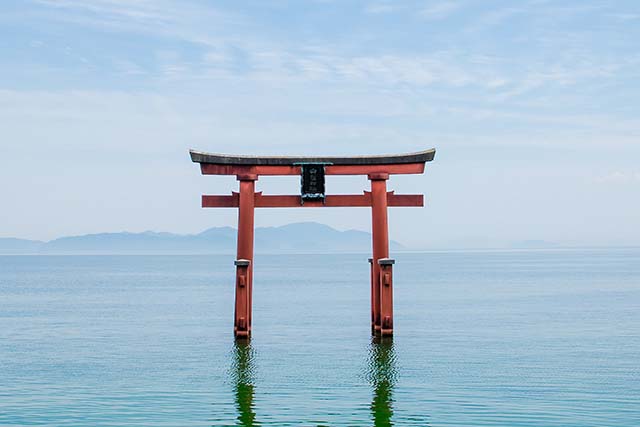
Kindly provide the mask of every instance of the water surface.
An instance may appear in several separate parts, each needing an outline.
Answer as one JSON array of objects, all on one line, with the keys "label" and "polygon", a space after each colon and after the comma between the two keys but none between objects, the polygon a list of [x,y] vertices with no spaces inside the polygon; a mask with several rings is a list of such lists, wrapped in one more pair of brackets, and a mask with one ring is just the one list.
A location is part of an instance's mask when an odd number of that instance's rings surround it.
[{"label": "water surface", "polygon": [[640,250],[576,250],[566,251],[407,253],[395,255],[395,337],[381,341],[369,337],[369,270],[366,254],[256,256],[253,337],[250,342],[234,342],[232,331],[234,267],[230,256],[0,256],[0,425],[97,426],[365,426],[640,426]]}]

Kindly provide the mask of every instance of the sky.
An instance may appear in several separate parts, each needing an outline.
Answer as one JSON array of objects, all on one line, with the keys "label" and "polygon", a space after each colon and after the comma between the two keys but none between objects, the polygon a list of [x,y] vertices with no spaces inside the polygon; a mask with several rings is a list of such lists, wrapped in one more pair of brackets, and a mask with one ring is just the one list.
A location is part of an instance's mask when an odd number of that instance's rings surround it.
[{"label": "sky", "polygon": [[[532,239],[562,246],[640,246],[640,2],[633,0],[506,0],[387,1],[313,0],[205,1],[125,0],[4,0],[0,6],[0,236],[47,240],[65,235],[144,230],[196,233],[213,226],[236,226],[236,210],[200,208],[200,194],[228,194],[238,187],[234,177],[202,176],[187,154],[189,149],[235,154],[359,155],[411,152],[434,147],[438,153],[422,175],[392,176],[387,185],[398,193],[425,193],[425,208],[391,208],[390,236],[412,248],[510,247]],[[302,221],[318,221],[340,229],[370,230],[370,212],[363,208],[263,210],[256,212],[256,226],[273,226]],[[256,188],[266,194],[296,194],[300,190],[298,177],[261,177]],[[369,187],[365,177],[328,177],[327,193],[359,193]]]}]

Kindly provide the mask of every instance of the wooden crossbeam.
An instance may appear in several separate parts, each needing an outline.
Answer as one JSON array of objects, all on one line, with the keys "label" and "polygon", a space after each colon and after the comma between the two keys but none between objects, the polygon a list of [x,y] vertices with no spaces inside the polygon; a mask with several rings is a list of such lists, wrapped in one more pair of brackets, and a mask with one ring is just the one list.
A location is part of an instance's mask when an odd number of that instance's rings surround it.
[{"label": "wooden crossbeam", "polygon": [[226,208],[239,207],[239,194],[234,191],[232,195],[202,195],[202,208]]},{"label": "wooden crossbeam", "polygon": [[[258,175],[273,176],[296,175],[301,175],[301,167],[293,165],[228,165],[200,163],[202,175]],[[404,164],[356,165],[327,165],[325,168],[325,175],[364,175],[384,173],[389,174],[420,174],[424,172],[425,167],[425,163],[408,163]]]},{"label": "wooden crossbeam", "polygon": [[[301,196],[297,195],[264,195],[260,192],[255,192],[255,208],[274,208],[297,207],[368,207],[372,206],[371,197],[371,193],[365,190],[364,194],[356,195],[327,195],[324,200],[305,200],[303,205],[301,202]],[[202,207],[209,208],[226,208],[239,206],[239,194],[233,191],[232,195],[202,195]],[[424,195],[397,195],[392,191],[387,193],[387,203],[389,207],[420,207],[424,206]]]}]

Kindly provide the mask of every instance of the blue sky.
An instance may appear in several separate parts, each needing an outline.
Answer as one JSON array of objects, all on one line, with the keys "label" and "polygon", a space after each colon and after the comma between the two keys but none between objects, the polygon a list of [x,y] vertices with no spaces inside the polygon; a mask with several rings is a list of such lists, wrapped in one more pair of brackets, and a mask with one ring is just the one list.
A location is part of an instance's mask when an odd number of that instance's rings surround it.
[{"label": "blue sky", "polygon": [[[72,0],[6,1],[0,5],[0,236],[48,239],[62,235],[121,230],[195,232],[211,226],[235,225],[236,211],[200,209],[199,194],[226,194],[237,187],[234,178],[203,177],[188,158],[187,149],[233,153],[296,154],[352,154],[408,152],[436,146],[438,154],[423,176],[393,177],[388,186],[400,193],[425,192],[428,207],[395,209],[390,214],[392,237],[409,245],[428,248],[508,246],[520,240],[544,240],[564,245],[640,245],[640,48],[640,3],[635,1],[456,0],[446,1],[219,1]],[[261,227],[315,219],[338,228],[369,230],[370,214],[364,209],[260,210],[255,220]],[[266,193],[296,193],[296,178],[262,178],[257,186]],[[334,178],[327,183],[329,193],[361,192],[368,184],[364,178]]]}]

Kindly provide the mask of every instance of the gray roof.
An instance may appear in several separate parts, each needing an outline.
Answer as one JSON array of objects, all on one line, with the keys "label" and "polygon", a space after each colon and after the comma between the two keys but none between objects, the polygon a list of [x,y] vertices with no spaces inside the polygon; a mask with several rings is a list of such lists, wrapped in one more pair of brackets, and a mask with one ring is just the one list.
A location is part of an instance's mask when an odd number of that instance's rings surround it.
[{"label": "gray roof", "polygon": [[424,163],[433,160],[435,153],[435,149],[431,149],[413,153],[386,155],[356,156],[318,156],[259,156],[231,155],[215,153],[209,153],[192,150],[189,151],[193,162],[198,163],[226,165],[244,165],[248,166],[265,165],[271,165],[278,166],[311,163],[321,163],[337,165],[368,165],[391,164]]}]

